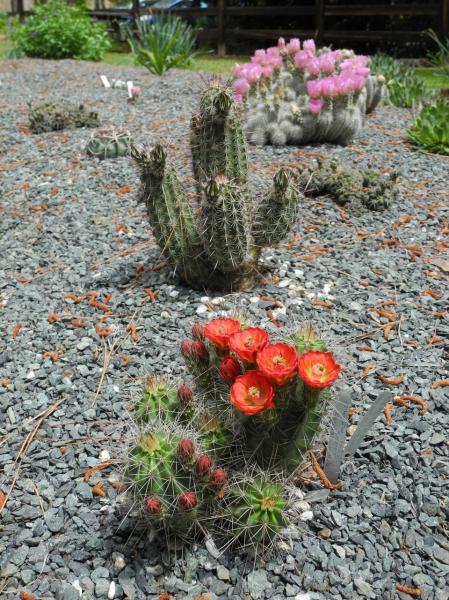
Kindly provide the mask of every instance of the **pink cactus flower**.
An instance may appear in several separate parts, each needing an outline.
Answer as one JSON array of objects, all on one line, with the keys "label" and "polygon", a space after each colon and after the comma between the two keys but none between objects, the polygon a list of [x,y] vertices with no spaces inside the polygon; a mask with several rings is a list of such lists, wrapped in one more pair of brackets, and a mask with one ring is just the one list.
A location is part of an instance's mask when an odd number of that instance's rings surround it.
[{"label": "pink cactus flower", "polygon": [[318,80],[308,80],[306,86],[308,95],[313,99],[319,98],[322,94],[322,81],[317,79]]},{"label": "pink cactus flower", "polygon": [[301,51],[297,53],[296,53],[294,57],[295,66],[299,69],[303,70],[306,66],[309,60],[309,56],[306,51]]},{"label": "pink cactus flower", "polygon": [[231,72],[234,78],[237,78],[241,76],[242,70],[242,65],[238,64],[235,64],[232,68]]},{"label": "pink cactus flower", "polygon": [[246,70],[245,76],[246,74],[246,79],[248,83],[253,84],[257,82],[260,78],[262,75],[262,68],[259,66],[261,65],[253,64]]},{"label": "pink cactus flower", "polygon": [[132,86],[130,92],[131,90],[131,95],[133,99],[136,98],[138,98],[141,92],[141,88],[138,86]]},{"label": "pink cactus flower", "polygon": [[334,97],[336,94],[335,86],[335,82],[333,77],[329,77],[321,80],[321,95],[325,97]]},{"label": "pink cactus flower", "polygon": [[319,57],[320,67],[321,67],[321,71],[327,75],[329,75],[334,71],[335,67],[335,60],[331,53],[325,53]]},{"label": "pink cactus flower", "polygon": [[320,63],[319,59],[311,58],[310,57],[306,65],[306,68],[310,75],[315,76],[319,75],[320,71]]},{"label": "pink cactus flower", "polygon": [[284,38],[280,37],[278,40],[277,44],[279,49],[285,49],[286,45],[286,42]]},{"label": "pink cactus flower", "polygon": [[289,54],[293,55],[295,54],[301,50],[301,44],[299,39],[297,38],[292,38],[286,46],[286,48]]},{"label": "pink cactus flower", "polygon": [[320,99],[315,99],[317,98],[313,99],[310,99],[308,103],[309,110],[314,114],[318,114],[321,112],[323,105],[323,101]]},{"label": "pink cactus flower", "polygon": [[250,85],[247,80],[243,78],[239,78],[234,81],[233,86],[234,93],[244,96],[247,94],[250,88]]},{"label": "pink cactus flower", "polygon": [[316,48],[315,43],[313,39],[308,39],[310,40],[305,40],[303,43],[303,48],[307,53],[308,51],[309,55],[314,56],[316,52]]},{"label": "pink cactus flower", "polygon": [[272,66],[271,65],[267,65],[262,67],[262,76],[266,78],[268,78],[272,77],[274,70]]},{"label": "pink cactus flower", "polygon": [[278,57],[279,55],[279,49],[276,45],[275,47],[271,47],[267,48],[266,52],[269,57],[275,56]]}]

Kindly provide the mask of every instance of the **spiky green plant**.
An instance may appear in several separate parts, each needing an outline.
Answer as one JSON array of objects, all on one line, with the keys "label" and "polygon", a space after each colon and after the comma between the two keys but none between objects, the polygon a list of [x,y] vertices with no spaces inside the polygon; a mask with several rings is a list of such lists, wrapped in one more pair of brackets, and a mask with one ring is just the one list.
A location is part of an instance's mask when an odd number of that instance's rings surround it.
[{"label": "spiky green plant", "polygon": [[121,129],[112,129],[108,130],[100,130],[92,134],[86,145],[86,151],[89,155],[103,159],[108,158],[114,158],[126,156],[129,152],[131,137],[129,132]]},{"label": "spiky green plant", "polygon": [[97,112],[87,110],[81,103],[79,105],[64,101],[52,101],[34,106],[30,103],[29,106],[29,128],[34,133],[41,133],[62,130],[68,128],[91,127],[96,127],[100,124]]},{"label": "spiky green plant", "polygon": [[138,423],[148,423],[157,418],[160,412],[168,413],[175,412],[178,407],[178,402],[176,390],[167,382],[160,378],[147,378],[142,397],[137,401],[135,411],[135,418]]},{"label": "spiky green plant", "polygon": [[357,209],[363,207],[373,210],[382,210],[388,208],[398,197],[397,173],[384,174],[372,169],[365,169],[355,165],[350,165],[337,161],[318,161],[316,168],[306,169],[300,172],[299,185],[303,192],[314,197],[326,195],[330,195],[337,204]]},{"label": "spiky green plant", "polygon": [[191,203],[165,151],[159,144],[150,150],[132,145],[132,155],[139,165],[141,172],[141,200],[145,203],[153,232],[162,251],[180,279],[193,287],[229,290],[251,287],[257,277],[258,261],[262,247],[278,243],[288,232],[294,223],[301,194],[296,190],[293,173],[288,169],[281,169],[275,176],[273,186],[260,201],[252,194],[247,182],[248,167],[245,143],[238,110],[234,104],[232,89],[215,82],[201,96],[199,113],[191,119],[191,150],[197,190],[196,205]]},{"label": "spiky green plant", "polygon": [[445,155],[449,155],[449,103],[447,99],[443,98],[423,107],[415,116],[411,127],[408,131],[409,138],[417,145],[421,147],[428,152]]}]

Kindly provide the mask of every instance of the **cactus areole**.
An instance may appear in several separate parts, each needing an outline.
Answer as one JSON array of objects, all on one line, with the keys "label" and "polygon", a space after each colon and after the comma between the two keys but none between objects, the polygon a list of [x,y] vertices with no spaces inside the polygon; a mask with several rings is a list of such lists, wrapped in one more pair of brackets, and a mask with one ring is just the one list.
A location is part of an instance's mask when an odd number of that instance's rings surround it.
[{"label": "cactus areole", "polygon": [[248,288],[255,284],[261,248],[279,243],[289,232],[296,219],[298,203],[302,196],[294,184],[292,171],[283,168],[276,173],[271,189],[262,194],[252,194],[247,181],[248,167],[246,145],[240,119],[240,112],[235,102],[232,89],[215,82],[201,95],[199,113],[192,117],[190,127],[190,142],[196,188],[196,203],[190,201],[163,147],[159,144],[150,149],[133,145],[131,153],[141,169],[140,199],[145,203],[151,227],[160,248],[179,279],[194,288],[223,290],[228,291]]}]

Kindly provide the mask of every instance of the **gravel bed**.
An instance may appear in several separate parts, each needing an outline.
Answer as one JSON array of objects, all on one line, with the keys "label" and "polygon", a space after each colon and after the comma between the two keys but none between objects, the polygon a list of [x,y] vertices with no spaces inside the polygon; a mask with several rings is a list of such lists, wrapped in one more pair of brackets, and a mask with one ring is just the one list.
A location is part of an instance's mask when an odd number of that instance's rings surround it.
[{"label": "gravel bed", "polygon": [[[185,181],[191,184],[188,151],[188,119],[208,75],[175,70],[162,79],[148,75],[144,70],[66,61],[0,61],[0,227],[1,235],[0,320],[0,489],[6,495],[21,457],[21,470],[0,520],[0,597],[15,599],[24,589],[37,599],[70,600],[96,598],[155,599],[171,593],[177,600],[202,598],[211,600],[352,599],[410,599],[396,584],[420,589],[422,600],[448,599],[449,547],[447,532],[448,502],[448,388],[434,384],[448,378],[449,218],[448,159],[419,152],[406,142],[404,132],[411,119],[408,111],[385,106],[369,117],[361,136],[349,147],[251,148],[252,182],[258,191],[278,166],[307,164],[316,156],[345,158],[400,172],[401,194],[398,203],[383,213],[344,214],[330,199],[306,200],[290,243],[263,253],[263,282],[254,290],[221,298],[180,287],[162,264],[141,205],[136,204],[137,170],[129,158],[101,161],[87,157],[82,150],[91,132],[83,129],[31,136],[26,128],[27,103],[61,96],[99,110],[102,125],[123,126],[141,142],[167,141]],[[354,428],[365,407],[385,388],[398,395],[418,394],[430,407],[423,416],[418,405],[393,408],[391,425],[380,417],[354,459],[343,466],[343,488],[323,499],[310,484],[298,490],[298,519],[272,556],[250,559],[242,553],[213,558],[203,542],[181,549],[153,540],[125,510],[118,481],[120,467],[114,463],[83,481],[88,468],[118,457],[130,434],[128,410],[141,377],[153,372],[184,373],[177,345],[196,320],[205,321],[217,310],[234,306],[250,311],[256,322],[281,327],[312,320],[337,346],[348,371],[339,386],[350,386],[354,400],[350,429]],[[125,90],[103,89],[98,75],[132,80],[143,88],[139,103],[128,104]],[[95,290],[102,301],[108,294],[113,315],[100,325],[101,310],[65,294],[81,295]],[[388,335],[383,308],[394,312],[396,325]],[[105,354],[115,344],[104,380],[99,389]],[[137,343],[125,335],[130,321],[137,323]],[[401,383],[393,386],[380,382],[379,375],[392,379],[401,375]],[[109,325],[114,333],[105,340],[95,331]],[[35,427],[34,438],[23,453],[21,444]],[[95,493],[100,482],[106,495]],[[159,292],[152,301],[147,291]],[[61,320],[48,321],[53,313]]]}]

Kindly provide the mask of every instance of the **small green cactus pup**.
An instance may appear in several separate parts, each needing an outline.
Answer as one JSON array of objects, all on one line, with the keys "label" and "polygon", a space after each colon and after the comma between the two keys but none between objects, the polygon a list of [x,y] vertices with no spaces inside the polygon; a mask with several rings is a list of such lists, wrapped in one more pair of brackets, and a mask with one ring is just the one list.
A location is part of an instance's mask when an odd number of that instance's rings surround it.
[{"label": "small green cactus pup", "polygon": [[245,141],[240,119],[240,111],[236,109],[232,89],[215,82],[201,96],[199,112],[191,120],[191,149],[197,194],[196,203],[191,202],[162,146],[157,145],[150,150],[132,145],[131,154],[141,168],[140,198],[146,206],[150,223],[158,245],[180,279],[193,287],[204,289],[236,290],[251,287],[257,278],[259,257],[262,247],[276,244],[288,234],[296,219],[298,203],[302,197],[294,183],[291,170],[281,170],[275,175],[273,188],[260,200],[252,194],[247,182],[248,167]]},{"label": "small green cactus pup", "polygon": [[257,546],[271,544],[288,523],[286,513],[287,503],[284,497],[282,486],[262,480],[256,480],[233,485],[230,492],[229,503],[229,514],[231,525],[231,530],[234,536],[240,538],[244,545]]},{"label": "small green cactus pup", "polygon": [[386,174],[367,168],[362,168],[356,165],[350,165],[337,161],[318,161],[316,168],[306,169],[300,173],[298,185],[304,193],[313,197],[325,195],[330,195],[338,205],[349,206],[355,210],[363,207],[372,210],[382,210],[387,208],[398,198],[397,173]]},{"label": "small green cactus pup", "polygon": [[[171,414],[178,410],[180,405],[178,393],[171,384],[159,377],[151,377],[146,379],[142,397],[137,401],[135,409],[135,420],[141,424],[150,423],[156,419],[162,414]],[[185,390],[182,397],[185,398]]]},{"label": "small green cactus pup", "polygon": [[214,459],[202,451],[198,439],[193,440],[190,432],[175,424],[169,427],[159,423],[141,431],[137,444],[129,451],[128,464],[125,476],[129,491],[134,502],[141,506],[153,525],[183,535],[193,528],[214,509],[220,500],[220,492],[226,483],[227,478],[225,470],[215,465]]},{"label": "small green cactus pup", "polygon": [[92,111],[88,111],[82,104],[78,105],[64,101],[54,101],[45,103],[35,106],[29,103],[29,128],[34,133],[41,133],[62,130],[67,128],[94,127],[99,127],[98,113]]},{"label": "small green cactus pup", "polygon": [[297,350],[298,356],[309,350],[324,352],[327,352],[327,347],[324,341],[319,338],[314,330],[312,325],[308,324],[305,328],[295,331],[291,337],[293,344]]},{"label": "small green cactus pup", "polygon": [[103,159],[108,158],[113,158],[122,157],[128,155],[130,150],[131,137],[128,131],[121,129],[104,129],[93,133],[86,145],[86,151],[89,155]]},{"label": "small green cactus pup", "polygon": [[256,51],[249,64],[235,65],[232,71],[234,79],[233,87],[237,101],[242,104],[246,116],[245,131],[251,143],[280,145],[291,144],[305,144],[311,142],[349,143],[362,127],[364,113],[373,111],[382,98],[384,85],[384,78],[371,76],[368,57],[356,55],[350,50],[332,50],[325,48],[317,50],[313,40],[306,40],[301,44],[299,39],[292,39],[287,45],[281,37],[276,47]]}]

